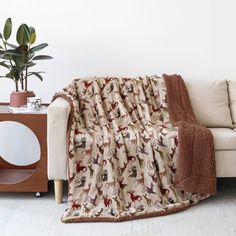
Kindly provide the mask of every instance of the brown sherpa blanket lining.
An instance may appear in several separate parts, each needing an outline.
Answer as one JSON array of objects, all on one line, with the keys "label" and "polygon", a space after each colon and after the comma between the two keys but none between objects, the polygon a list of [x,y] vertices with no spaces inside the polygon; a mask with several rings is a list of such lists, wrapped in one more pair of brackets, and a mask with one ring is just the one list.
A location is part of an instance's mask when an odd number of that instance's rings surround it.
[{"label": "brown sherpa blanket lining", "polygon": [[216,174],[214,150],[213,136],[209,130],[197,122],[192,109],[185,84],[180,75],[169,75],[163,74],[167,91],[167,100],[170,119],[178,128],[179,142],[179,155],[177,163],[177,168],[175,178],[175,186],[182,190],[189,192],[196,192],[201,193],[216,194]]}]

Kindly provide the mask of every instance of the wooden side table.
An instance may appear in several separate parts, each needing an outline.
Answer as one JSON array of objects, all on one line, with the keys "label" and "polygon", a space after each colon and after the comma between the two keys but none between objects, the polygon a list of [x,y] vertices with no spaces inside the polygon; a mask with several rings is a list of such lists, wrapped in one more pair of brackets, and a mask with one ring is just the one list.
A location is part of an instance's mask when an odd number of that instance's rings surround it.
[{"label": "wooden side table", "polygon": [[[13,121],[24,125],[30,129],[34,133],[38,140],[40,147],[40,159],[36,162],[29,165],[19,166],[14,164],[8,163],[0,152],[0,192],[34,192],[38,193],[43,192],[48,192],[47,163],[47,116],[46,112],[39,114],[31,112],[31,114],[27,113],[10,113],[7,105],[0,105],[0,122],[9,121]],[[11,148],[14,148],[13,144]],[[20,158],[24,158],[22,155]]]}]

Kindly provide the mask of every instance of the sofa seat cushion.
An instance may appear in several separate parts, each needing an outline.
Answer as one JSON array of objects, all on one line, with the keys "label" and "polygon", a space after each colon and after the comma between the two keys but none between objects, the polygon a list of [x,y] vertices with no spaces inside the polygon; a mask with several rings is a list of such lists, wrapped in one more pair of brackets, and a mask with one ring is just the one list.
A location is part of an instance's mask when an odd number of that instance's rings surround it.
[{"label": "sofa seat cushion", "polygon": [[210,128],[211,131],[214,139],[215,150],[236,150],[236,133],[234,130],[227,128]]},{"label": "sofa seat cushion", "polygon": [[236,129],[236,81],[228,81],[229,98],[230,107],[232,118],[233,124]]},{"label": "sofa seat cushion", "polygon": [[206,81],[208,82],[200,81],[186,81],[186,84],[189,95],[190,101],[195,115],[198,122],[207,127],[213,128],[218,127],[225,127],[232,128],[233,126],[230,111],[229,104],[228,89],[226,80],[217,80],[213,81]]},{"label": "sofa seat cushion", "polygon": [[219,150],[215,152],[216,168],[216,173],[217,177],[236,177],[236,150]]}]

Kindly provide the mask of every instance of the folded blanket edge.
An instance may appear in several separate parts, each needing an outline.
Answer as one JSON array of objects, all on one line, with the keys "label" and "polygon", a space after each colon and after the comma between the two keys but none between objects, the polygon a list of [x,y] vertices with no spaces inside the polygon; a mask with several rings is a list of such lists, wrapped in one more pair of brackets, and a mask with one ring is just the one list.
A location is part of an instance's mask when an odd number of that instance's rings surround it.
[{"label": "folded blanket edge", "polygon": [[[181,134],[179,138],[181,139],[179,143],[180,154],[178,158],[175,180],[175,186],[182,190],[189,192],[196,192],[198,193],[215,195],[217,193],[216,186],[216,172],[215,163],[214,146],[212,134],[208,129],[197,122],[192,109],[185,83],[181,76],[176,74],[171,75],[163,74],[164,79],[167,91],[167,98],[168,110],[171,122],[178,127],[178,132]],[[190,131],[195,132],[194,137],[190,140],[185,131],[186,127]],[[206,168],[203,163],[206,163],[208,169],[208,173],[205,172]],[[190,145],[194,149],[190,151]]]},{"label": "folded blanket edge", "polygon": [[163,211],[148,213],[142,213],[138,215],[131,215],[123,216],[118,218],[106,217],[86,217],[78,218],[76,217],[65,219],[62,218],[61,221],[64,223],[73,223],[92,222],[113,222],[115,223],[127,221],[141,219],[150,218],[154,217],[163,216],[179,212],[183,211],[191,207],[191,205],[186,205],[186,206],[175,208],[170,209]]}]

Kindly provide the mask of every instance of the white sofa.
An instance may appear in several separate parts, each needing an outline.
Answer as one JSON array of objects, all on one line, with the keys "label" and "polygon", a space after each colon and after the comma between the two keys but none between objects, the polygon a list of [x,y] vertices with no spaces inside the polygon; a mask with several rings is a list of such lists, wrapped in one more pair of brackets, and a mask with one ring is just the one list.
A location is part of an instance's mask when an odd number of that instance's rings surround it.
[{"label": "white sofa", "polygon": [[[216,80],[218,81],[200,81],[196,82],[190,81],[186,81],[186,83],[194,113],[198,121],[210,129],[213,135],[215,147],[216,169],[217,177],[236,177],[236,81]],[[54,180],[56,203],[62,203],[62,196],[63,180],[67,180],[67,165],[66,142],[66,136],[68,119],[70,112],[70,106],[68,102],[61,98],[57,98],[54,102],[51,103],[48,109],[48,180]]]}]

